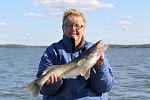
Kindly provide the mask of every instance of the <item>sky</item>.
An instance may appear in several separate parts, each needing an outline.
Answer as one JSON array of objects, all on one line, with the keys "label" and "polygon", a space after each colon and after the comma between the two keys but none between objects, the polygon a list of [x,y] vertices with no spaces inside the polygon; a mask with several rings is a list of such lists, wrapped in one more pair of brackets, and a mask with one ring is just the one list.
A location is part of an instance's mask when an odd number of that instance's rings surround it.
[{"label": "sky", "polygon": [[57,42],[61,39],[63,35],[61,27],[62,25],[62,13],[68,9],[73,8],[81,10],[85,14],[87,22],[86,26],[86,30],[84,36],[86,40],[91,42],[95,42],[101,39],[105,42],[109,44],[120,44],[124,45],[139,44],[150,44],[150,8],[149,3],[150,5],[150,0],[0,0],[0,44],[17,44],[43,46],[41,45],[47,46],[53,43],[53,42]]}]

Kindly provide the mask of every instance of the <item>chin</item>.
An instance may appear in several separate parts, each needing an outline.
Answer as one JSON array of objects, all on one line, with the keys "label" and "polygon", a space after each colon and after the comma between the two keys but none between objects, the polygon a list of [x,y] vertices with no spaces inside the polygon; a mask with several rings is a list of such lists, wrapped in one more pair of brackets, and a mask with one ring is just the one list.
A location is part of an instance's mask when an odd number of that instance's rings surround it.
[{"label": "chin", "polygon": [[71,37],[75,38],[75,40],[79,37],[76,35],[71,35]]}]

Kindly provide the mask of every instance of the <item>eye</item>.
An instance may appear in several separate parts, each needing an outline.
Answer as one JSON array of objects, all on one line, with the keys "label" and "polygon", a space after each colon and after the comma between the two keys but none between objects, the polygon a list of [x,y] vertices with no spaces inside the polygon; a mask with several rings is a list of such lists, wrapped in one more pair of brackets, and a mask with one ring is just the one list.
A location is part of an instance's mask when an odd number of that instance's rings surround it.
[{"label": "eye", "polygon": [[84,25],[72,24],[64,24],[64,27],[70,29],[74,27],[76,30],[77,28],[77,30],[82,28],[83,26]]},{"label": "eye", "polygon": [[81,27],[77,24],[75,24],[75,27]]}]

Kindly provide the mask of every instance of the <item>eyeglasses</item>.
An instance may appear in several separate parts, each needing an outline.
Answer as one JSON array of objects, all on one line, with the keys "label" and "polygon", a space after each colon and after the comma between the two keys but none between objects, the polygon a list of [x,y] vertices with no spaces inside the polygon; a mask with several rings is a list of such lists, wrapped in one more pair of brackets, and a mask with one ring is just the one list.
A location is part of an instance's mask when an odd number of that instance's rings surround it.
[{"label": "eyeglasses", "polygon": [[72,24],[64,24],[63,26],[66,28],[70,29],[74,27],[77,31],[78,30],[84,27],[84,25]]}]

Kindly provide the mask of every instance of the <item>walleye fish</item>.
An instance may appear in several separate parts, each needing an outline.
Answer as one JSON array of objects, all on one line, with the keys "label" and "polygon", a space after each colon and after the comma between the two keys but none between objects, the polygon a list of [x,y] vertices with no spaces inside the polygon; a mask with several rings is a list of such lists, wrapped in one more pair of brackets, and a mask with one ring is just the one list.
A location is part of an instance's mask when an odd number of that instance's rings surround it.
[{"label": "walleye fish", "polygon": [[49,79],[50,76],[54,74],[60,77],[61,78],[74,78],[79,75],[83,76],[86,80],[88,79],[90,75],[90,71],[92,67],[96,64],[97,60],[99,59],[101,55],[100,50],[102,50],[103,48],[104,52],[107,48],[109,46],[103,43],[105,42],[101,41],[99,41],[92,46],[86,51],[82,54],[76,58],[74,59],[70,62],[66,64],[60,65],[54,65],[50,66],[44,71],[43,72],[40,78],[38,78],[34,80],[25,87],[26,89],[27,90],[33,93],[33,96],[38,96],[39,93],[41,88],[45,82]]}]

